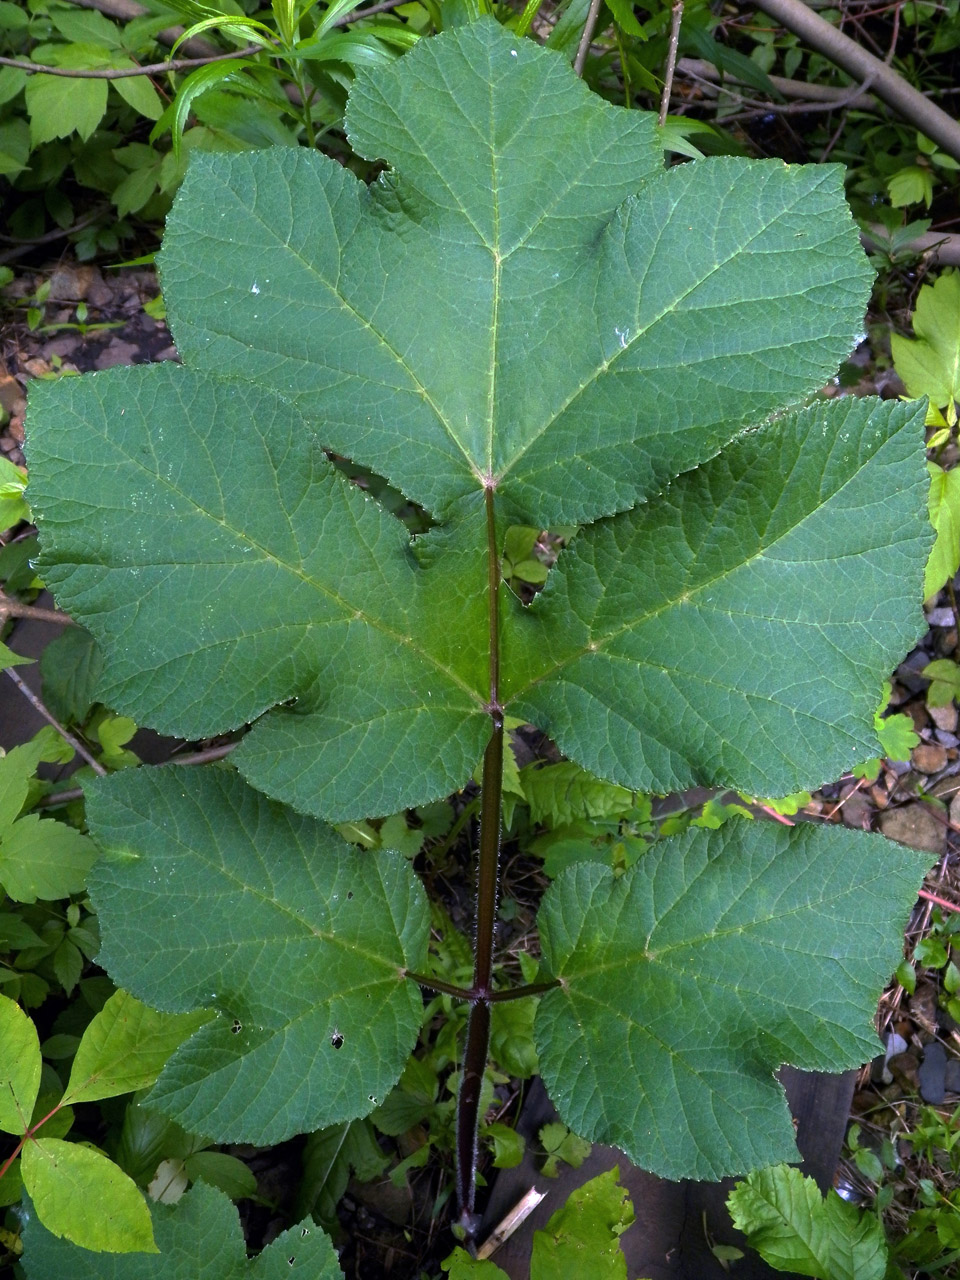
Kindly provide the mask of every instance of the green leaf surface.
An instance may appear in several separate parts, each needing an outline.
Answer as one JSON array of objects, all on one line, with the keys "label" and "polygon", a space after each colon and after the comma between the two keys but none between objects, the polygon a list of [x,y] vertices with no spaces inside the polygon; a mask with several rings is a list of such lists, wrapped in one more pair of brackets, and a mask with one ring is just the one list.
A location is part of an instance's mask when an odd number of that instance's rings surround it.
[{"label": "green leaf surface", "polygon": [[19,1157],[8,1168],[0,1180],[0,1209],[19,1204],[23,1197],[23,1184]]},{"label": "green leaf surface", "polygon": [[337,1224],[337,1206],[347,1188],[352,1172],[362,1182],[369,1182],[381,1175],[390,1161],[379,1145],[371,1121],[365,1118],[326,1128],[308,1135],[303,1152],[303,1173],[298,1190],[296,1214],[309,1214],[323,1225],[334,1229]]},{"label": "green leaf surface", "polygon": [[[97,697],[143,724],[190,739],[236,728],[294,695],[297,707],[265,715],[233,758],[256,785],[304,810],[337,820],[389,813],[447,794],[468,778],[490,732],[485,712],[485,545],[482,522],[467,520],[457,536],[429,535],[412,548],[406,530],[333,469],[294,411],[270,393],[165,365],[117,370],[34,393],[31,461],[39,470],[30,492],[44,526],[43,575],[64,607],[84,618],[105,656]],[[95,524],[89,518],[89,493],[113,495]],[[178,425],[175,431],[154,426],[155,416]],[[447,619],[452,610],[464,630],[451,631]]]},{"label": "green leaf surface", "polygon": [[441,1265],[443,1271],[448,1274],[449,1280],[508,1280],[506,1273],[490,1260],[476,1260],[459,1246]]},{"label": "green leaf surface", "polygon": [[913,719],[904,713],[899,713],[883,717],[877,716],[876,720],[877,736],[882,749],[884,758],[896,761],[909,761],[912,750],[920,743],[919,735],[915,732]]},{"label": "green leaf surface", "polygon": [[178,1046],[209,1019],[210,1015],[200,1012],[180,1014],[160,1013],[143,1004],[126,991],[116,991],[86,1028],[76,1054],[64,1097],[64,1103],[87,1102],[147,1088],[154,1083],[166,1061]]},{"label": "green leaf surface", "polygon": [[774,1269],[825,1280],[884,1280],[887,1264],[887,1250],[882,1225],[876,1216],[842,1200],[831,1188],[824,1200],[813,1178],[805,1177],[798,1169],[780,1165],[753,1174],[734,1188],[727,1201],[735,1226],[746,1234],[750,1244]]},{"label": "green leaf surface", "polygon": [[928,509],[930,521],[936,533],[936,539],[926,564],[923,592],[925,599],[931,599],[960,569],[960,468],[945,470],[931,461],[927,466],[930,478]]},{"label": "green leaf surface", "polygon": [[495,1122],[485,1126],[482,1132],[482,1141],[492,1143],[493,1151],[493,1167],[498,1169],[513,1168],[522,1162],[526,1144],[523,1136],[509,1124]]},{"label": "green leaf surface", "polygon": [[932,404],[942,409],[960,399],[960,273],[949,269],[931,284],[920,287],[912,322],[915,338],[911,339],[895,334],[891,334],[891,346],[895,367],[911,397],[928,397]]},{"label": "green leaf surface", "polygon": [[101,653],[93,636],[85,628],[73,626],[64,628],[61,634],[44,648],[40,661],[44,700],[49,709],[63,722],[81,722],[86,719],[94,700],[94,691],[102,670]]},{"label": "green leaf surface", "polygon": [[347,111],[347,130],[355,151],[392,168],[369,190],[332,159],[291,150],[196,157],[178,200],[160,261],[171,327],[185,363],[273,386],[294,400],[326,446],[366,464],[437,515],[493,483],[505,513],[536,527],[589,520],[629,506],[659,489],[665,479],[710,457],[744,425],[821,386],[850,348],[868,294],[869,270],[853,240],[838,167],[709,161],[664,172],[652,115],[616,109],[592,96],[560,58],[483,20],[425,42],[377,76],[358,76]]},{"label": "green leaf surface", "polygon": [[921,672],[922,676],[931,681],[926,700],[928,707],[939,707],[948,706],[956,698],[960,698],[960,665],[950,659],[936,659],[925,666]]},{"label": "green leaf surface", "polygon": [[68,41],[97,45],[107,49],[120,47],[122,37],[120,28],[101,13],[94,11],[86,11],[82,10],[54,10],[50,15],[50,22]]},{"label": "green leaf surface", "polygon": [[23,1182],[38,1217],[50,1233],[86,1250],[111,1253],[155,1253],[156,1249],[149,1210],[137,1185],[101,1152],[89,1147],[55,1138],[33,1138],[25,1144],[21,1158]]},{"label": "green leaf surface", "polygon": [[25,1134],[39,1092],[42,1064],[38,1035],[33,1021],[14,1001],[0,994],[0,1130],[19,1136]]},{"label": "green leaf surface", "polygon": [[28,814],[0,833],[0,883],[10,897],[17,901],[31,903],[38,899],[55,900],[83,890],[87,874],[97,856],[97,849],[86,836],[62,822],[32,814]]},{"label": "green leaf surface", "polygon": [[564,1206],[551,1216],[545,1229],[535,1233],[529,1280],[565,1280],[583,1271],[588,1258],[590,1280],[627,1280],[626,1260],[620,1246],[619,1237],[634,1221],[634,1211],[627,1192],[618,1185],[619,1169],[615,1167],[589,1181],[572,1192]]},{"label": "green leaf surface", "polygon": [[[107,108],[108,92],[107,80],[98,78],[75,78],[36,74],[30,76],[25,85],[25,98],[30,127],[30,140],[33,147],[57,138],[65,138],[75,132],[86,141],[97,127]],[[58,46],[36,46],[32,55],[39,61],[46,53],[55,56],[56,64],[64,68],[93,69],[109,65],[112,59],[109,51],[95,44],[78,43]]]},{"label": "green leaf surface", "polygon": [[46,726],[29,742],[10,750],[0,757],[0,834],[16,820],[27,800],[31,780],[41,762],[63,763],[71,759],[74,751],[52,727]]},{"label": "green leaf surface", "polygon": [[0,669],[31,664],[35,659],[16,654],[12,649],[4,643],[0,642]]},{"label": "green leaf surface", "polygon": [[591,1143],[571,1132],[564,1124],[552,1122],[542,1126],[538,1134],[539,1142],[547,1156],[541,1171],[545,1177],[554,1178],[559,1175],[561,1161],[575,1169],[579,1168],[591,1152]]},{"label": "green leaf surface", "polygon": [[624,815],[634,807],[637,798],[634,793],[622,787],[601,781],[569,761],[541,766],[531,765],[520,771],[520,785],[529,805],[531,821],[537,824],[547,822],[552,826],[566,826],[582,819],[601,819]]},{"label": "green leaf surface", "polygon": [[733,787],[753,795],[778,795],[817,785],[878,751],[870,728],[881,677],[919,635],[919,569],[930,538],[923,515],[922,410],[847,398],[789,414],[772,427],[747,435],[711,463],[678,479],[662,497],[580,533],[553,572],[552,581],[528,610],[513,610],[506,642],[512,658],[503,686],[509,710],[545,729],[567,755],[592,772],[635,789],[666,793],[698,783]]},{"label": "green leaf surface", "polygon": [[541,998],[536,1025],[541,1074],[563,1120],[583,1137],[616,1145],[641,1166],[664,1177],[709,1179],[796,1157],[793,1130],[781,1087],[772,1074],[784,1062],[806,1070],[838,1071],[862,1064],[878,1051],[872,1020],[879,992],[901,957],[902,927],[926,864],[922,858],[862,832],[802,826],[789,830],[769,823],[729,823],[713,833],[697,830],[657,845],[619,880],[599,865],[583,864],[566,872],[548,889],[538,918],[546,967],[562,984]]},{"label": "green leaf surface", "polygon": [[238,1158],[222,1152],[199,1151],[185,1159],[185,1169],[191,1181],[201,1180],[217,1188],[235,1200],[256,1195],[257,1189],[257,1179],[249,1167]]},{"label": "green leaf surface", "polygon": [[[164,105],[148,76],[136,76],[114,79],[111,83],[118,94],[127,104],[147,119],[157,121],[163,113]],[[133,68],[136,64],[129,58],[119,58],[114,60],[112,65],[117,68]]]},{"label": "green leaf surface", "polygon": [[52,966],[56,977],[67,995],[71,995],[73,990],[80,978],[83,968],[83,955],[77,946],[69,939],[65,938],[58,946],[52,955]]},{"label": "green leaf surface", "polygon": [[6,531],[22,521],[31,519],[29,507],[23,495],[26,479],[25,472],[6,458],[0,457],[0,531]]},{"label": "green leaf surface", "polygon": [[76,1280],[302,1280],[343,1280],[336,1254],[328,1237],[309,1221],[285,1231],[255,1258],[248,1258],[236,1209],[222,1192],[201,1184],[191,1189],[175,1206],[155,1205],[151,1207],[158,1253],[153,1255],[94,1255],[55,1237],[30,1213],[23,1230],[24,1250],[22,1265],[28,1280],[48,1280],[56,1275]]},{"label": "green leaf surface", "polygon": [[270,803],[225,770],[130,770],[88,787],[88,816],[94,837],[107,855],[91,873],[90,886],[105,938],[99,961],[119,985],[171,1014],[213,1008],[219,1013],[172,1055],[150,1096],[150,1104],[188,1128],[222,1141],[277,1142],[291,1135],[369,1113],[393,1086],[417,1037],[423,1005],[418,988],[403,977],[404,969],[423,967],[429,925],[423,892],[404,858],[394,854],[356,852],[327,828]]}]

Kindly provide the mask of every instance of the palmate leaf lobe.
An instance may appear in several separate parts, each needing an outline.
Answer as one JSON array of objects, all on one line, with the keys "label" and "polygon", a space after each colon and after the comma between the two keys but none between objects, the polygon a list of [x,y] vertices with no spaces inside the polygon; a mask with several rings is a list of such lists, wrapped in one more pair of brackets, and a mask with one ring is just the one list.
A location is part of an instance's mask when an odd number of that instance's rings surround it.
[{"label": "palmate leaf lobe", "polygon": [[565,1122],[585,1137],[618,1146],[642,1167],[667,1178],[711,1179],[798,1157],[783,1091],[772,1073],[784,1063],[805,1069],[838,1071],[862,1064],[879,1050],[873,1024],[878,991],[901,957],[902,929],[927,862],[920,854],[863,833],[805,825],[795,829],[734,819],[716,831],[693,830],[657,845],[620,879],[598,864],[582,864],[563,873],[548,891],[538,918],[546,965],[562,985],[541,999],[536,1028],[542,1077]]},{"label": "palmate leaf lobe", "polygon": [[230,770],[203,771],[199,776],[169,769],[122,772],[89,791],[89,825],[105,855],[91,875],[89,889],[104,931],[101,963],[126,990],[167,1013],[211,1009],[217,1013],[171,1055],[150,1095],[150,1103],[192,1131],[216,1134],[219,1140],[265,1143],[367,1114],[393,1086],[418,1035],[422,1006],[418,990],[403,975],[424,962],[429,923],[424,895],[406,860],[396,854],[360,855],[325,826],[266,800]]}]

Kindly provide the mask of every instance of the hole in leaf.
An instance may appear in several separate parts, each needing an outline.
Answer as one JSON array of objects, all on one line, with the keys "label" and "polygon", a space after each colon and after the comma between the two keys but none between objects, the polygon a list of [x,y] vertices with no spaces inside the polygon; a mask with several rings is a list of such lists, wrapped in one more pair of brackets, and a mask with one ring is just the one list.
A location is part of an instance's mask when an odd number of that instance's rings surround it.
[{"label": "hole in leaf", "polygon": [[409,532],[415,536],[426,532],[436,524],[426,510],[394,488],[381,476],[372,470],[341,455],[325,450],[328,459],[338,471],[371,496],[379,505],[405,524]]},{"label": "hole in leaf", "polygon": [[504,581],[524,604],[529,604],[537,593],[541,591],[546,583],[548,575],[560,552],[567,544],[575,531],[574,527],[564,527],[554,531],[537,529],[530,526],[512,526],[506,531],[501,560],[501,572]]},{"label": "hole in leaf", "polygon": [[233,1034],[238,1034],[242,1029],[242,1025],[239,1020],[235,1019],[232,1025],[231,1030]]},{"label": "hole in leaf", "polygon": [[347,900],[352,900],[353,896],[354,896],[353,891],[348,891],[347,896],[346,894]]},{"label": "hole in leaf", "polygon": [[344,1037],[336,1028],[331,1035],[330,1041],[331,1045],[334,1049],[340,1049],[344,1042]]}]

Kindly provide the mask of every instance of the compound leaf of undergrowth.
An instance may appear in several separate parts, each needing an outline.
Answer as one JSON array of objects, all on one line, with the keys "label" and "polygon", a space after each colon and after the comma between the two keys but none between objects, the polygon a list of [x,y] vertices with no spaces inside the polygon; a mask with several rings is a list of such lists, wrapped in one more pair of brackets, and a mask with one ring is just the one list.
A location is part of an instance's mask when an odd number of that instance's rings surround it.
[{"label": "compound leaf of undergrowth", "polygon": [[39,1041],[35,1024],[17,1003],[5,996],[0,995],[0,1043],[2,1050],[0,1057],[0,1130],[18,1136],[24,1133],[29,1123],[40,1088],[42,1065]]},{"label": "compound leaf of undergrowth", "polygon": [[930,479],[928,501],[929,519],[937,535],[927,563],[923,588],[925,600],[934,597],[946,581],[951,581],[960,567],[960,468],[944,469],[932,461],[927,464]]},{"label": "compound leaf of undergrowth", "polygon": [[65,762],[73,756],[73,750],[53,728],[44,728],[30,742],[14,748],[0,758],[0,887],[14,900],[27,903],[60,898],[83,889],[87,872],[97,856],[97,850],[88,838],[72,827],[52,819],[42,819],[36,814],[23,814],[37,767],[41,762]]},{"label": "compound leaf of undergrowth", "polygon": [[225,1194],[199,1182],[175,1207],[162,1205],[150,1206],[158,1253],[118,1254],[91,1253],[53,1235],[27,1210],[23,1233],[24,1247],[23,1268],[28,1280],[48,1280],[53,1276],[68,1276],[73,1280],[291,1280],[343,1280],[333,1245],[310,1220],[281,1234],[255,1258],[248,1258],[237,1212]]},{"label": "compound leaf of undergrowth", "polygon": [[24,1187],[33,1203],[37,1215],[49,1232],[89,1251],[139,1254],[156,1252],[150,1213],[139,1187],[98,1149],[57,1138],[40,1136],[28,1139],[23,1148],[20,1164]]},{"label": "compound leaf of undergrowth", "polygon": [[932,405],[945,412],[949,420],[956,421],[956,402],[960,401],[960,272],[947,269],[933,283],[920,287],[912,320],[914,339],[891,334],[891,348],[896,370],[905,384],[908,395],[913,398],[928,397]]},{"label": "compound leaf of undergrowth", "polygon": [[776,1270],[823,1280],[881,1280],[887,1273],[887,1250],[882,1224],[874,1214],[862,1212],[830,1189],[824,1199],[813,1179],[803,1175],[799,1169],[780,1165],[757,1172],[735,1186],[727,1201],[735,1226],[746,1234],[751,1246]]},{"label": "compound leaf of undergrowth", "polygon": [[[927,423],[941,427],[930,439],[929,447],[945,443],[957,421],[957,403],[960,398],[960,273],[947,269],[933,283],[920,288],[912,321],[914,338],[892,334],[891,348],[895,366],[911,398],[928,397]],[[953,578],[960,566],[960,474],[955,467],[947,471],[932,460],[928,465],[930,488],[928,502],[930,519],[937,535],[927,563],[923,595],[929,599],[949,580]]]},{"label": "compound leaf of undergrowth", "polygon": [[[311,817],[343,822],[394,814],[462,787],[507,716],[533,721],[580,767],[633,793],[704,784],[773,796],[817,784],[879,751],[872,716],[881,679],[919,633],[919,568],[926,550],[921,410],[866,398],[797,407],[829,378],[859,331],[870,280],[836,167],[705,159],[664,172],[652,119],[596,101],[561,59],[482,20],[447,32],[354,86],[346,120],[354,150],[390,166],[369,189],[335,161],[293,149],[197,156],[169,221],[161,268],[170,321],[185,367],[115,370],[37,387],[29,413],[30,492],[47,584],[103,650],[98,699],[137,722],[196,739],[256,722],[232,756],[241,774],[119,774],[90,788],[90,827],[107,854],[89,884],[104,929],[103,965],[125,990],[167,1012],[217,1011],[167,1062],[150,1102],[185,1125],[221,1139],[266,1142],[369,1114],[397,1079],[416,1037],[421,997],[403,975],[425,961],[426,905],[404,858],[349,849]],[[578,865],[559,876],[542,909],[546,966],[561,982],[541,1003],[537,1034],[543,1068],[565,1121],[665,1174],[711,1176],[793,1153],[792,1131],[773,1071],[782,1061],[835,1070],[871,1057],[870,1012],[920,872],[914,855],[836,830],[747,834],[729,824],[646,856],[618,881],[600,866]],[[509,526],[590,525],[575,535],[530,608],[499,582],[499,555]],[[416,539],[328,463],[326,449],[361,463],[429,510],[439,527]]]}]

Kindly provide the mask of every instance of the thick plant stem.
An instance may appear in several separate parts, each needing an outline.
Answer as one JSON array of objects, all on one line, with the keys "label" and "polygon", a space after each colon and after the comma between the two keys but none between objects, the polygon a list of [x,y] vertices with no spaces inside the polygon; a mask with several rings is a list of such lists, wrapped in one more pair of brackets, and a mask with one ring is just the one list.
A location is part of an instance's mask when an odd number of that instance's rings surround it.
[{"label": "thick plant stem", "polygon": [[461,1226],[468,1238],[475,1235],[478,1223],[475,1211],[476,1171],[480,1097],[489,1048],[491,1015],[492,969],[499,863],[504,732],[503,711],[499,701],[499,595],[501,575],[492,487],[485,491],[487,526],[490,641],[489,655],[491,735],[483,759],[473,992],[458,1102],[457,1137],[457,1184]]}]

